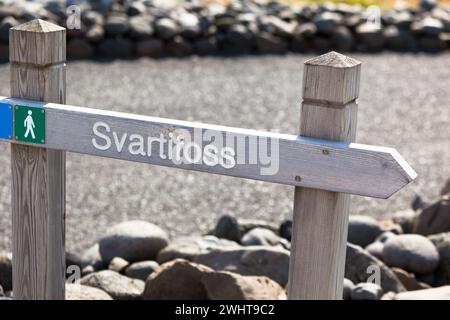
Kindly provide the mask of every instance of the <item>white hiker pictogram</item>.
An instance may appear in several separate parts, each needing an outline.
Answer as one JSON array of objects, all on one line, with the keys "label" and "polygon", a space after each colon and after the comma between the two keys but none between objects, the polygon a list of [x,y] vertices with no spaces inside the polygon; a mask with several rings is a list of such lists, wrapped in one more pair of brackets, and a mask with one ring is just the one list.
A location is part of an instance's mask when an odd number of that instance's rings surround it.
[{"label": "white hiker pictogram", "polygon": [[34,131],[35,125],[32,116],[32,111],[30,110],[28,111],[28,115],[26,118],[24,122],[24,127],[26,127],[26,131],[24,136],[26,139],[31,132],[32,139],[35,139],[35,135]]}]

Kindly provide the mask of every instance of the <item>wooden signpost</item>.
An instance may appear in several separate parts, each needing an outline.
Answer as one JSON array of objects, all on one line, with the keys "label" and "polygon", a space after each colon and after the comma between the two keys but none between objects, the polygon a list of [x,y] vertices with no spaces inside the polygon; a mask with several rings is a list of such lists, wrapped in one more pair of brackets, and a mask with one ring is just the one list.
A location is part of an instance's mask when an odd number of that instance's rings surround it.
[{"label": "wooden signpost", "polygon": [[295,186],[294,221],[289,284],[289,299],[338,299],[342,297],[349,202],[349,194],[383,198],[387,198],[414,179],[417,174],[394,149],[353,143],[355,137],[360,65],[358,61],[333,52],[308,61],[305,65],[305,72],[300,132],[298,136],[136,115],[65,105],[65,29],[40,20],[35,20],[12,29],[10,34],[11,62],[11,98],[0,97],[0,140],[12,143],[13,275],[14,299],[64,299],[65,266],[64,262],[65,152],[69,151],[97,156],[152,164],[277,183]]}]

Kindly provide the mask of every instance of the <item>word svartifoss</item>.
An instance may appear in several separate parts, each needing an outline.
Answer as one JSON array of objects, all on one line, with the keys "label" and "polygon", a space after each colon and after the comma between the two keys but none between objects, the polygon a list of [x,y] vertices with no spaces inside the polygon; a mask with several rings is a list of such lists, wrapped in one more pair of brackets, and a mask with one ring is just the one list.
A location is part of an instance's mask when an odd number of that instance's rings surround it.
[{"label": "word svartifoss", "polygon": [[231,169],[239,165],[257,165],[260,169],[260,175],[273,175],[278,173],[279,165],[279,140],[268,136],[245,135],[200,128],[195,128],[190,130],[182,129],[161,129],[155,134],[145,135],[114,130],[113,125],[103,122],[95,122],[92,129],[94,136],[91,141],[95,148],[102,151],[127,152],[132,156],[145,157],[158,157],[162,160],[170,161],[176,165],[187,164],[214,166],[220,166],[226,169]]}]

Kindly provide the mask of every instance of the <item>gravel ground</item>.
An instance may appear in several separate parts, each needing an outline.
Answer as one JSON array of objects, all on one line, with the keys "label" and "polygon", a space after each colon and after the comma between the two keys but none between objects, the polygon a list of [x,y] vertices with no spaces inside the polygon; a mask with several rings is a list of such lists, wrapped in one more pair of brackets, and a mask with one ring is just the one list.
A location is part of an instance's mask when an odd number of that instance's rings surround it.
[{"label": "gravel ground", "polygon": [[[68,104],[79,105],[156,116],[258,129],[278,128],[281,132],[296,134],[299,121],[299,105],[301,94],[302,64],[310,56],[298,55],[226,58],[199,58],[102,62],[70,62],[68,68]],[[92,244],[111,225],[127,219],[144,219],[159,225],[169,232],[172,237],[205,231],[221,214],[228,213],[241,217],[279,221],[291,217],[293,194],[292,187],[205,174],[74,154],[67,155],[67,246],[69,250],[78,251]],[[357,142],[395,147],[408,161],[419,174],[419,179],[386,201],[353,196],[351,213],[381,217],[397,210],[408,208],[415,193],[420,193],[431,199],[436,198],[443,183],[450,175],[450,96],[450,54],[432,55],[390,54],[354,56],[363,62],[359,110]],[[9,144],[0,143],[0,250],[10,250],[10,173]],[[9,92],[9,69],[7,65],[0,65],[0,95],[7,96]]]}]

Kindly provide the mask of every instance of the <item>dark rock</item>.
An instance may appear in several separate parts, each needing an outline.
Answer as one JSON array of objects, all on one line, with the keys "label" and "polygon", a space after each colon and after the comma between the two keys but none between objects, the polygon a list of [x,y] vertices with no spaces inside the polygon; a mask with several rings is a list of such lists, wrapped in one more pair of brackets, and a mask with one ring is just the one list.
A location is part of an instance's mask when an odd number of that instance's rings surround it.
[{"label": "dark rock", "polygon": [[398,211],[392,215],[392,219],[394,223],[396,223],[400,225],[404,233],[413,233],[413,231],[417,214],[414,210],[409,209],[409,210]]},{"label": "dark rock", "polygon": [[439,265],[435,272],[435,285],[440,286],[450,284],[450,232],[449,232],[439,234],[430,236],[429,235],[429,239],[433,242],[437,249],[439,253],[440,259]]},{"label": "dark rock", "polygon": [[12,290],[12,263],[10,258],[5,255],[0,255],[0,284],[3,288],[4,290],[8,291]]},{"label": "dark rock", "polygon": [[300,24],[296,29],[294,33],[294,36],[298,36],[306,38],[310,38],[314,37],[317,33],[317,28],[315,24],[310,22],[305,22],[307,23]]},{"label": "dark rock", "polygon": [[336,28],[336,27],[342,23],[342,17],[340,14],[332,12],[325,12],[321,14],[320,14],[314,18],[313,22],[317,28],[319,32],[320,32],[326,35],[331,35]]},{"label": "dark rock", "polygon": [[421,20],[414,22],[411,27],[413,31],[414,31],[419,34],[427,36],[438,36],[440,32],[444,31],[444,26],[442,22],[438,19],[428,16]]},{"label": "dark rock", "polygon": [[77,284],[73,284],[67,283],[66,286],[65,299],[68,300],[113,300],[111,296],[103,290],[96,288],[88,286]]},{"label": "dark rock", "polygon": [[196,256],[213,251],[221,251],[231,249],[235,249],[241,247],[236,242],[224,239],[220,239],[214,236],[206,236],[204,237],[184,237],[178,238],[169,243],[169,245],[160,251],[157,257],[157,262],[161,264],[179,258],[185,259],[190,261],[194,260]]},{"label": "dark rock", "polygon": [[430,11],[437,6],[438,2],[437,0],[421,0],[420,3],[420,7],[421,9],[426,11]]},{"label": "dark rock", "polygon": [[104,23],[104,17],[98,12],[89,10],[87,11],[82,12],[81,19],[82,23],[86,26],[90,27],[96,25],[102,26]]},{"label": "dark rock", "polygon": [[252,247],[247,247],[240,249],[235,249],[224,251],[213,251],[209,253],[199,255],[192,261],[205,265],[214,269],[233,272],[243,275],[257,275],[266,276],[283,286],[287,285],[289,264],[289,252],[283,249],[274,247],[267,247],[256,246]]},{"label": "dark rock", "polygon": [[411,204],[412,209],[415,211],[419,209],[422,209],[428,206],[428,201],[426,201],[423,197],[423,196],[416,194]]},{"label": "dark rock", "polygon": [[383,231],[379,223],[373,218],[368,216],[356,215],[352,215],[349,217],[348,234],[348,242],[364,247],[368,245],[374,241]]},{"label": "dark rock", "polygon": [[137,55],[141,56],[158,57],[162,55],[163,51],[163,43],[160,39],[154,38],[149,38],[151,39],[146,39],[138,41],[136,44],[136,51]]},{"label": "dark rock", "polygon": [[257,48],[260,53],[282,53],[288,50],[288,44],[281,38],[274,36],[271,34],[267,32],[262,32],[255,36],[256,46]]},{"label": "dark rock", "polygon": [[126,57],[130,56],[133,50],[133,44],[130,40],[123,38],[117,38],[115,39],[107,39],[100,44],[97,48],[98,52],[102,55],[108,57]]},{"label": "dark rock", "polygon": [[223,44],[225,52],[236,53],[242,53],[249,52],[252,48],[253,43],[252,34],[249,29],[245,26],[240,24],[235,24],[229,28],[226,34],[224,43]]},{"label": "dark rock", "polygon": [[284,220],[286,221],[282,222],[279,228],[279,235],[283,238],[289,241],[291,241],[292,231],[292,220]]},{"label": "dark rock", "polygon": [[69,41],[67,45],[67,54],[68,58],[73,59],[85,59],[90,58],[94,55],[95,51],[94,47],[86,40],[79,38],[74,38]]},{"label": "dark rock", "polygon": [[142,2],[134,1],[136,2],[129,3],[126,9],[126,14],[127,12],[128,16],[132,17],[145,14],[147,10],[147,8],[143,2]]},{"label": "dark rock", "polygon": [[344,278],[343,289],[343,300],[350,300],[351,298],[351,291],[354,289],[355,285],[351,280]]},{"label": "dark rock", "polygon": [[162,18],[155,21],[154,26],[156,33],[158,37],[164,40],[168,40],[176,36],[177,35],[179,31],[178,26],[174,20],[167,18]]},{"label": "dark rock", "polygon": [[416,223],[414,227],[414,232],[423,235],[427,235],[440,233],[450,231],[450,194],[446,194],[441,197],[438,201],[421,210],[417,218]]},{"label": "dark rock", "polygon": [[105,32],[104,31],[103,27],[100,25],[92,25],[85,30],[84,36],[86,39],[87,40],[93,43],[97,43],[103,40]]},{"label": "dark rock", "polygon": [[361,48],[365,51],[379,51],[383,49],[385,42],[381,28],[375,24],[371,23],[365,23],[356,27],[356,36],[361,42]]},{"label": "dark rock", "polygon": [[124,274],[131,278],[139,279],[145,281],[148,277],[148,276],[154,272],[158,269],[159,265],[157,262],[153,261],[149,260],[151,261],[143,261],[134,263],[127,267]]},{"label": "dark rock", "polygon": [[[408,51],[416,49],[416,42],[414,36],[410,32],[406,30],[402,30],[395,26],[391,25],[386,27],[383,31],[383,36],[385,40],[387,46],[390,50],[399,51]],[[419,203],[414,204],[417,206]]]},{"label": "dark rock", "polygon": [[111,16],[106,20],[104,24],[104,28],[107,34],[112,36],[116,36],[123,35],[129,31],[130,27],[130,25],[127,17],[125,16],[121,16],[117,15],[119,16]]},{"label": "dark rock", "polygon": [[267,31],[276,36],[284,38],[291,38],[296,28],[296,24],[287,22],[282,20],[276,16],[263,16],[260,20],[260,26],[263,30]]},{"label": "dark rock", "polygon": [[189,55],[193,52],[193,48],[191,43],[182,37],[180,36],[175,36],[172,40],[167,43],[166,42],[165,50],[168,55],[179,57],[184,57]]},{"label": "dark rock", "polygon": [[360,283],[355,286],[351,292],[351,300],[380,300],[381,296],[382,296],[383,292],[382,288],[378,285],[374,283]]},{"label": "dark rock", "polygon": [[446,46],[445,44],[439,36],[435,37],[419,37],[417,41],[418,42],[418,46],[422,51],[431,53],[435,53],[444,50]]},{"label": "dark rock", "polygon": [[106,270],[90,274],[80,279],[80,283],[84,285],[97,288],[102,290],[109,294],[113,299],[118,300],[136,300],[140,299],[142,293],[145,285],[142,280],[128,278],[116,272],[109,270]]},{"label": "dark rock", "polygon": [[331,41],[332,43],[334,48],[342,52],[346,52],[351,51],[354,46],[354,38],[351,32],[347,27],[343,26],[339,26],[332,32]]},{"label": "dark rock", "polygon": [[321,36],[315,36],[311,41],[312,48],[313,48],[315,52],[320,53],[325,53],[330,51],[331,49],[332,51],[332,46],[331,39],[327,37]]},{"label": "dark rock", "polygon": [[137,16],[136,17],[132,17],[129,21],[130,29],[130,35],[132,38],[139,39],[147,38],[152,36],[154,32],[153,27],[153,22],[151,18],[146,16],[145,17]]},{"label": "dark rock", "polygon": [[183,11],[177,15],[177,19],[176,19],[179,25],[179,30],[180,35],[187,39],[194,39],[200,34],[201,30],[200,22],[197,16],[194,14],[184,11]]},{"label": "dark rock", "polygon": [[366,282],[371,275],[368,271],[368,268],[373,265],[379,267],[382,288],[384,292],[392,291],[395,292],[400,292],[406,290],[402,284],[392,271],[382,262],[358,246],[348,243],[346,253],[345,277],[355,283]]},{"label": "dark rock", "polygon": [[9,38],[9,29],[18,25],[19,25],[19,22],[13,17],[7,17],[3,19],[0,24],[0,42],[2,42],[6,44],[8,44]]},{"label": "dark rock", "polygon": [[99,248],[103,261],[108,263],[115,257],[120,257],[130,262],[149,260],[154,260],[160,250],[167,246],[168,240],[166,233],[159,227],[151,223],[144,221],[127,221],[116,225],[107,230],[106,234],[99,242]]},{"label": "dark rock", "polygon": [[230,240],[238,242],[240,242],[241,236],[241,234],[239,226],[237,219],[229,215],[222,215],[219,219],[217,223],[213,232],[213,233],[216,237]]},{"label": "dark rock", "polygon": [[8,62],[9,60],[9,46],[5,44],[1,43],[0,44],[0,62]]},{"label": "dark rock", "polygon": [[209,37],[205,38],[201,38],[195,41],[194,44],[194,50],[197,54],[202,56],[205,55],[210,55],[216,53],[218,50],[218,46],[217,41],[215,37]]},{"label": "dark rock", "polygon": [[439,255],[437,250],[431,241],[424,237],[419,235],[407,234],[409,235],[401,235],[392,238],[385,242],[383,250],[383,259],[386,264],[392,267],[397,267],[416,274],[426,274],[434,271],[437,267],[439,263]]}]

